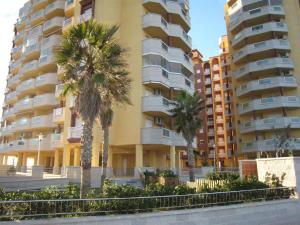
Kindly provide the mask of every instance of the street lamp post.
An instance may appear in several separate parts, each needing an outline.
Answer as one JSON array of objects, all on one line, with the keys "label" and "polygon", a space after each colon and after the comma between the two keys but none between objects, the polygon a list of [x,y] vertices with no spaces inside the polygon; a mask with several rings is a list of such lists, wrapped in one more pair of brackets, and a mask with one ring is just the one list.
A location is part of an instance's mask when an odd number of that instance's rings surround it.
[{"label": "street lamp post", "polygon": [[38,152],[37,165],[40,166],[40,157],[41,143],[43,139],[43,135],[41,132],[38,136]]}]

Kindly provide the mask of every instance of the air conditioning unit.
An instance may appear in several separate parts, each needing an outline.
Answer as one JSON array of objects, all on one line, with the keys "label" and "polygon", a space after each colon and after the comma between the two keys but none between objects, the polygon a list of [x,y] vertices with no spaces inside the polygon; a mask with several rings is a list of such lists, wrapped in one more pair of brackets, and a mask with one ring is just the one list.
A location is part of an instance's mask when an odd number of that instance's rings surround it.
[{"label": "air conditioning unit", "polygon": [[154,89],[154,95],[158,96],[162,95],[161,89]]},{"label": "air conditioning unit", "polygon": [[161,126],[162,126],[163,123],[161,122],[163,122],[161,117],[154,117],[154,121],[156,125]]}]

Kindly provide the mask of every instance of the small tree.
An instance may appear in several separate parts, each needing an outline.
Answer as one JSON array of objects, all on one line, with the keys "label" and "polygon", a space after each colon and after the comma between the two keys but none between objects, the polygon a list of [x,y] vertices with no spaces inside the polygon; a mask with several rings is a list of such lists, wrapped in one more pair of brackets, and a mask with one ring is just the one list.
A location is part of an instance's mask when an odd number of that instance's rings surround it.
[{"label": "small tree", "polygon": [[197,130],[201,127],[202,122],[199,116],[199,114],[203,108],[203,104],[204,102],[202,98],[196,93],[191,96],[186,91],[181,91],[176,99],[176,102],[172,103],[174,107],[170,112],[173,113],[174,122],[174,126],[177,132],[182,134],[187,143],[187,149],[188,161],[190,181],[193,182],[195,181],[195,176],[194,172],[195,164],[195,159],[193,146],[193,142],[196,135]]},{"label": "small tree", "polygon": [[289,133],[290,125],[288,125],[287,128],[286,132],[281,132],[281,133],[274,131],[273,131],[274,133],[272,138],[274,145],[274,149],[276,153],[276,157],[280,157],[278,156],[284,154],[284,152],[287,152],[292,155],[293,154],[293,150],[295,150],[295,138],[289,137]]}]

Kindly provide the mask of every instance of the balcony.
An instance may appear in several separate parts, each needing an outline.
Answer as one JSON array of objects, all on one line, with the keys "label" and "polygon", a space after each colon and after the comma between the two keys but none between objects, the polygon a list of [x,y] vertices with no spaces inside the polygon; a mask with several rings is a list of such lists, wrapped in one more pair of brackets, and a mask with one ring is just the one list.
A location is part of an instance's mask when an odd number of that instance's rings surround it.
[{"label": "balcony", "polygon": [[23,45],[18,45],[20,46],[17,46],[13,48],[11,54],[12,52],[12,55],[13,59],[17,60],[18,59],[21,57],[23,48]]},{"label": "balcony", "polygon": [[259,39],[259,37],[267,33],[286,33],[288,32],[288,28],[285,22],[269,22],[267,23],[266,23],[247,28],[246,28],[239,33],[234,36],[232,40],[232,46],[235,48],[242,47],[244,38],[245,40],[247,37],[249,41],[254,41]]},{"label": "balcony", "polygon": [[228,91],[228,90],[232,90],[232,84],[224,84],[223,86],[223,90]]},{"label": "balcony", "polygon": [[289,58],[275,57],[277,58],[269,58],[262,60],[249,63],[235,71],[235,75],[236,79],[241,79],[246,77],[251,74],[256,73],[265,73],[269,71],[280,69],[284,69],[289,70],[293,69],[294,67],[292,60]]},{"label": "balcony", "polygon": [[179,73],[168,72],[168,71],[161,67],[155,65],[151,66],[152,65],[148,66],[144,66],[143,69],[143,84],[153,86],[154,88],[158,86],[163,86],[168,88],[172,88],[176,90],[183,90],[189,93],[189,94],[193,94],[194,92],[194,86],[192,81],[184,75]]},{"label": "balcony", "polygon": [[296,96],[281,96],[277,97],[273,97],[258,99],[247,102],[239,105],[239,114],[241,115],[249,113],[253,111],[269,110],[279,108],[299,108],[300,106],[300,102],[298,97]]},{"label": "balcony", "polygon": [[224,122],[225,121],[221,118],[217,118],[219,119],[216,119],[216,123],[219,124],[223,124]]},{"label": "balcony", "polygon": [[43,31],[44,35],[47,35],[57,30],[61,29],[63,25],[64,17],[55,17],[51,19],[46,21],[43,26]]},{"label": "balcony", "polygon": [[58,80],[57,75],[56,73],[48,73],[37,77],[35,80],[35,87],[38,89],[45,89],[53,87],[57,84]]},{"label": "balcony", "polygon": [[18,60],[11,62],[10,67],[9,65],[9,69],[10,73],[15,75],[16,74],[19,72],[22,66],[22,59],[18,59]]},{"label": "balcony", "polygon": [[16,111],[16,107],[13,107],[3,110],[2,119],[5,120],[10,119],[8,118],[13,118],[15,115]]},{"label": "balcony", "polygon": [[78,126],[76,127],[70,127],[68,131],[68,141],[71,143],[75,143],[80,141],[82,134],[82,126]]},{"label": "balcony", "polygon": [[40,26],[37,26],[28,31],[28,35],[26,35],[32,39],[35,38],[37,38],[43,34],[43,25],[38,25]]},{"label": "balcony", "polygon": [[[254,152],[258,152],[275,151],[276,149],[275,144],[273,139],[269,139],[265,140],[253,141],[251,142],[243,143],[241,149],[243,153]],[[290,147],[293,148],[290,150],[300,150],[300,140],[299,138],[295,138],[297,139],[293,140]]]},{"label": "balcony", "polygon": [[55,92],[55,96],[56,98],[60,98],[62,94],[64,88],[64,84],[57,84],[56,87]]},{"label": "balcony", "polygon": [[18,86],[16,90],[19,97],[20,94],[21,95],[25,95],[27,94],[35,88],[35,79],[29,79],[25,81],[24,81]]},{"label": "balcony", "polygon": [[5,136],[9,136],[13,134],[13,125],[7,125],[6,127],[2,127],[2,135]]},{"label": "balcony", "polygon": [[39,95],[33,98],[33,107],[36,108],[52,108],[57,105],[58,105],[58,101],[56,99],[54,94],[52,94],[48,93],[48,94]]},{"label": "balcony", "polygon": [[50,135],[43,137],[43,138],[40,142],[38,138],[35,138],[29,139],[28,150],[32,151],[36,151],[40,148],[41,151],[49,151],[53,150],[51,142],[51,135]]},{"label": "balcony", "polygon": [[56,124],[54,124],[52,118],[53,120],[53,116],[51,113],[50,115],[46,115],[40,116],[32,117],[31,122],[31,129],[36,129],[36,128],[40,129],[44,129],[55,128]]},{"label": "balcony", "polygon": [[14,132],[18,131],[18,132],[26,130],[29,130],[31,125],[31,120],[28,118],[22,118],[18,120],[13,124],[12,123],[12,128]]},{"label": "balcony", "polygon": [[211,85],[211,79],[205,79],[205,85]]},{"label": "balcony", "polygon": [[291,129],[299,129],[300,127],[300,117],[275,117],[273,118],[268,118],[259,120],[255,120],[249,121],[240,125],[240,132],[244,134],[245,133],[249,133],[257,131],[264,131],[278,129],[284,129],[289,127]]},{"label": "balcony", "polygon": [[32,10],[35,11],[42,8],[46,7],[46,6],[48,2],[48,0],[33,0],[32,3]]},{"label": "balcony", "polygon": [[30,20],[31,26],[34,26],[41,23],[45,18],[44,15],[44,9],[42,9],[36,12],[31,15]]},{"label": "balcony", "polygon": [[16,112],[21,113],[19,112],[31,110],[33,105],[33,98],[25,98],[19,101],[15,104],[15,108]]},{"label": "balcony", "polygon": [[41,43],[41,49],[43,50],[52,48],[53,49],[55,47],[60,45],[61,41],[61,35],[52,35],[48,37],[43,39]]},{"label": "balcony", "polygon": [[25,47],[24,53],[24,57],[25,56],[27,60],[31,60],[39,57],[40,53],[40,44],[38,43],[36,43]]},{"label": "balcony", "polygon": [[152,39],[148,38],[150,39],[145,39],[143,42],[143,55],[152,55],[154,54],[159,55],[166,59],[167,61],[172,62],[176,62],[181,64],[189,71],[193,74],[194,73],[193,69],[193,65],[191,59],[179,48],[175,48],[167,46],[166,44],[159,39]]},{"label": "balcony", "polygon": [[222,102],[222,98],[220,97],[215,97],[215,102],[219,103]]},{"label": "balcony", "polygon": [[258,8],[256,8],[252,10],[246,11],[240,10],[232,15],[230,18],[230,32],[234,32],[240,28],[245,21],[252,22],[256,20],[258,20],[262,18],[267,18],[272,15],[272,18],[284,18],[285,13],[283,7],[279,5],[275,5],[277,6],[269,6]]},{"label": "balcony", "polygon": [[24,37],[25,37],[27,32],[24,30],[19,33],[15,35],[14,40],[15,44],[18,45],[22,44],[24,41]]},{"label": "balcony", "polygon": [[55,17],[56,16],[64,16],[65,2],[64,0],[57,0],[47,5],[47,7],[45,9],[45,15],[48,19],[51,18]]},{"label": "balcony", "polygon": [[10,92],[6,94],[5,93],[5,97],[4,101],[6,104],[10,104],[16,101],[17,99],[17,92],[15,91],[11,92]]},{"label": "balcony", "polygon": [[19,32],[23,30],[26,26],[28,24],[28,20],[27,16],[22,16],[24,17],[20,17],[18,20],[16,24],[17,31]]},{"label": "balcony", "polygon": [[170,110],[173,108],[175,108],[171,105],[171,101],[167,99],[162,96],[146,96],[142,97],[142,112],[147,113],[148,113],[155,116],[160,115],[171,115],[173,114],[168,111]]},{"label": "balcony", "polygon": [[63,124],[64,122],[65,112],[64,108],[57,108],[53,110],[53,122],[57,124]]},{"label": "balcony", "polygon": [[191,38],[183,29],[180,25],[168,23],[165,19],[158,14],[154,14],[150,13],[143,16],[143,26],[144,30],[152,36],[163,35],[163,33],[165,38],[170,37],[174,38],[176,45],[176,47],[182,47],[186,52],[190,51],[192,42]]},{"label": "balcony", "polygon": [[260,42],[245,46],[245,47],[234,54],[233,58],[233,62],[236,63],[245,62],[249,59],[247,57],[253,54],[257,54],[262,52],[278,50],[281,51],[287,51],[291,50],[290,45],[288,40],[282,39],[273,39],[271,40]]},{"label": "balcony", "polygon": [[297,86],[297,82],[294,76],[278,76],[276,77],[270,77],[258,80],[251,81],[237,88],[237,96],[242,96],[251,94],[254,92],[256,93],[260,91],[263,91],[275,88],[281,88],[279,87],[286,88],[296,88]]},{"label": "balcony", "polygon": [[75,0],[66,0],[65,5],[65,14],[68,18],[69,17],[74,15],[75,5]]},{"label": "balcony", "polygon": [[206,95],[211,95],[212,94],[212,90],[210,89],[206,89],[205,92]]},{"label": "balcony", "polygon": [[63,148],[64,144],[63,146],[63,134],[59,133],[54,133],[56,134],[51,134],[51,145],[53,149]]},{"label": "balcony", "polygon": [[43,71],[48,71],[53,70],[57,68],[55,56],[52,54],[48,54],[50,55],[41,55],[40,59],[39,60],[39,69]]},{"label": "balcony", "polygon": [[173,15],[175,20],[176,21],[183,26],[187,30],[189,29],[191,25],[191,21],[189,15],[183,12],[183,6],[177,1],[154,0],[144,0],[144,4],[145,8],[152,12],[158,12],[157,8],[160,6],[163,10],[165,15],[167,13],[168,13]]},{"label": "balcony", "polygon": [[66,18],[63,23],[63,26],[62,31],[64,32],[68,30],[69,28],[75,25],[75,21],[74,17],[68,17],[70,18]]},{"label": "balcony", "polygon": [[[174,131],[169,130],[164,128],[154,128],[150,127],[152,128],[142,128],[141,131],[141,143],[144,144],[154,144],[159,145],[178,146],[185,147],[188,145],[187,144],[184,138],[179,134]],[[196,148],[196,141],[193,142],[193,147]]]},{"label": "balcony", "polygon": [[22,78],[24,78],[38,75],[38,60],[34,60],[29,62],[24,65],[23,64],[22,71]]}]

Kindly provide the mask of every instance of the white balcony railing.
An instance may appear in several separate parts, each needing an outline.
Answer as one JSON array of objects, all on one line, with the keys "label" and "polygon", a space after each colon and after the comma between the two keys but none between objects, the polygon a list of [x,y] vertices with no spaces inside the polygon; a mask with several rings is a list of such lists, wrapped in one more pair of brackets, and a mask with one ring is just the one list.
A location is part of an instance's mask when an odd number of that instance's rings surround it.
[{"label": "white balcony railing", "polygon": [[167,99],[162,96],[144,96],[142,99],[142,111],[145,112],[158,112],[163,113],[169,115],[171,115],[170,110],[175,107],[173,105],[172,107],[171,101]]},{"label": "white balcony railing", "polygon": [[300,106],[300,102],[298,97],[296,96],[280,96],[278,97],[273,97],[258,99],[243,103],[239,105],[239,113],[240,115],[255,111],[270,109],[281,108],[299,108]]},{"label": "white balcony railing", "polygon": [[277,129],[283,129],[288,127],[291,129],[296,129],[300,128],[300,117],[272,117],[274,118],[269,118],[257,120],[254,120],[243,123],[240,126],[240,132],[243,133],[247,133],[257,131],[263,131]]},{"label": "white balcony railing", "polygon": [[297,87],[297,82],[294,76],[279,76],[277,77],[270,77],[258,80],[251,81],[237,88],[237,96],[241,96],[247,94],[248,94],[254,91],[261,91],[277,87],[289,88],[293,87]]},{"label": "white balcony railing", "polygon": [[274,58],[269,58],[253,62],[249,63],[244,66],[241,67],[235,71],[235,75],[236,79],[239,79],[245,77],[251,73],[254,73],[268,70],[275,69],[292,69],[294,68],[293,61],[289,58],[281,57],[278,57]]},{"label": "white balcony railing", "polygon": [[[157,144],[175,146],[187,146],[187,144],[183,136],[175,132],[168,129],[162,128],[156,128],[150,127],[152,128],[142,128],[141,133],[141,140],[142,144]],[[195,140],[192,147],[196,147],[196,141]]]},{"label": "white balcony railing", "polygon": [[284,22],[267,22],[269,23],[260,24],[252,27],[246,28],[239,33],[234,36],[232,40],[232,46],[234,47],[238,44],[242,42],[245,38],[248,38],[265,33],[272,32],[279,32],[284,33],[288,32],[287,24]]},{"label": "white balcony railing", "polygon": [[181,63],[186,69],[192,73],[194,73],[193,69],[193,65],[191,59],[181,50],[183,49],[171,47],[167,45],[159,39],[150,38],[143,40],[143,55],[154,54],[160,55],[160,56],[164,57],[167,61]]},{"label": "white balcony railing", "polygon": [[186,33],[180,25],[168,23],[165,19],[158,14],[148,13],[143,16],[143,28],[152,27],[159,27],[169,36],[180,38],[189,48],[191,48],[192,40],[190,36]]}]

